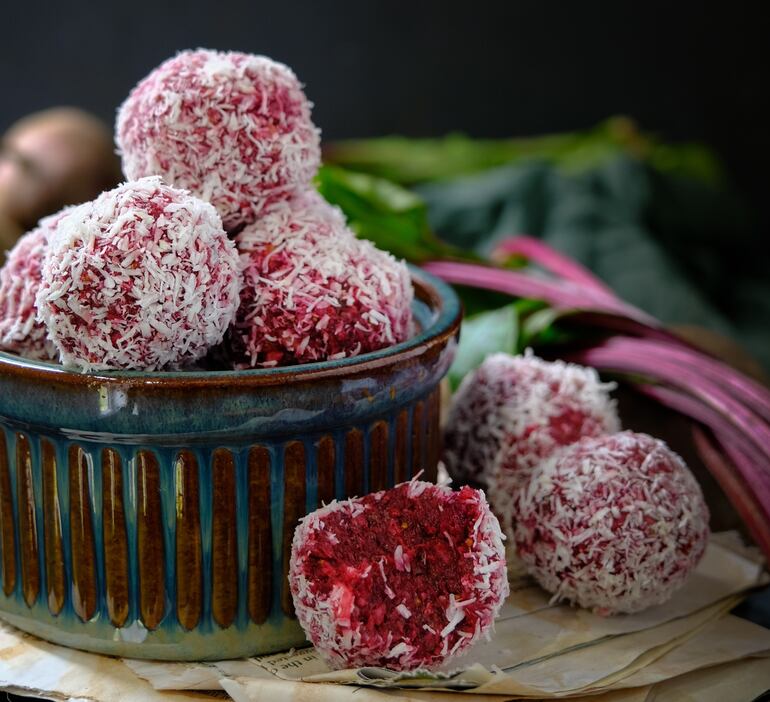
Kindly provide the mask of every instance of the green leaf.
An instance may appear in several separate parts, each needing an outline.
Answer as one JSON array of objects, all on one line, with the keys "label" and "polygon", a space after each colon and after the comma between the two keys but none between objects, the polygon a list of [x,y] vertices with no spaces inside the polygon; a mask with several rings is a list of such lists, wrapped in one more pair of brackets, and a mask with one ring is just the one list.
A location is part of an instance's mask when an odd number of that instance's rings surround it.
[{"label": "green leaf", "polygon": [[324,147],[324,157],[327,162],[335,163],[352,170],[369,173],[406,185],[470,174],[503,165],[522,158],[546,158],[555,157],[574,148],[576,140],[580,141],[583,136],[570,134],[524,139],[481,140],[455,133],[442,138],[417,139],[395,136],[336,142]]},{"label": "green leaf", "polygon": [[320,193],[327,201],[338,206],[345,214],[351,227],[359,237],[365,238],[396,256],[417,263],[443,258],[452,258],[464,260],[478,260],[477,257],[445,244],[434,235],[428,223],[426,206],[420,197],[396,184],[379,177],[345,170],[337,167],[323,166],[317,175],[316,184]]},{"label": "green leaf", "polygon": [[[432,260],[447,259],[481,263],[481,258],[472,252],[447,244],[436,237],[428,224],[426,206],[421,197],[394,183],[378,177],[330,166],[322,166],[316,179],[318,190],[326,200],[342,209],[352,229],[358,236],[371,240],[379,248],[417,264]],[[467,316],[499,308],[511,302],[511,296],[490,290],[455,285]],[[523,258],[512,256],[502,264],[508,268],[519,268],[527,263]]]},{"label": "green leaf", "polygon": [[484,289],[458,285],[452,285],[462,303],[465,318],[475,315],[497,309],[511,303],[512,299],[510,294]]},{"label": "green leaf", "polygon": [[574,335],[559,327],[558,324],[559,320],[569,317],[581,310],[569,310],[546,307],[537,308],[533,306],[530,313],[523,314],[520,324],[521,330],[519,337],[519,353],[529,347],[533,347],[564,343],[572,339]]},{"label": "green leaf", "polygon": [[518,321],[519,311],[516,304],[510,304],[501,308],[464,318],[462,325],[459,344],[456,356],[448,375],[452,390],[456,389],[464,376],[479,366],[489,354],[500,352],[513,354],[517,352],[518,340]]},{"label": "green leaf", "polygon": [[650,164],[655,169],[715,184],[722,180],[722,170],[712,151],[697,144],[666,144],[654,135],[642,132],[632,120],[620,116],[609,119],[588,130],[578,132],[512,139],[475,139],[462,134],[451,134],[442,138],[420,139],[392,136],[369,139],[340,141],[324,146],[324,160],[355,171],[365,172],[406,185],[449,179],[481,172],[508,164],[536,161],[547,163],[568,172],[579,172],[595,167],[620,154],[631,155]]}]

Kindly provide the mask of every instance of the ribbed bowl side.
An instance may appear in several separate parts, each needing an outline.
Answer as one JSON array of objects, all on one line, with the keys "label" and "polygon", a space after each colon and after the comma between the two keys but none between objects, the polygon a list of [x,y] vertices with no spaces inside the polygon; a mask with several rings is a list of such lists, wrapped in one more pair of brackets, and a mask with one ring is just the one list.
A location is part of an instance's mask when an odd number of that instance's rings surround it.
[{"label": "ribbed bowl side", "polygon": [[65,645],[125,656],[170,659],[222,659],[264,653],[304,643],[304,637],[295,620],[287,577],[293,531],[299,519],[325,502],[390,487],[423,471],[424,479],[435,480],[439,448],[439,387],[434,386],[417,399],[401,405],[396,397],[388,413],[326,431],[236,443],[205,443],[205,438],[177,446],[169,437],[144,443],[132,437],[113,437],[112,442],[88,440],[0,421],[0,615],[22,629]]}]

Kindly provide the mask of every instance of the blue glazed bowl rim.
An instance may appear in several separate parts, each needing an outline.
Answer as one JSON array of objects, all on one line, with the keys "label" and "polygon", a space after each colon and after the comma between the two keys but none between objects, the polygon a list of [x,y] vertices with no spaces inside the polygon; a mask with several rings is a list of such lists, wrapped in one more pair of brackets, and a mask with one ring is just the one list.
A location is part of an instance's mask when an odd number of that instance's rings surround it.
[{"label": "blue glazed bowl rim", "polygon": [[0,374],[29,375],[41,380],[70,384],[104,384],[162,386],[171,389],[179,387],[211,387],[225,384],[262,385],[308,381],[318,378],[353,375],[400,363],[422,355],[432,346],[445,344],[449,338],[457,335],[462,314],[462,306],[454,290],[447,284],[422,269],[408,265],[415,290],[415,298],[428,305],[434,314],[430,324],[409,339],[398,344],[354,357],[282,367],[243,370],[197,371],[122,371],[83,373],[67,369],[58,364],[28,359],[0,351]]}]

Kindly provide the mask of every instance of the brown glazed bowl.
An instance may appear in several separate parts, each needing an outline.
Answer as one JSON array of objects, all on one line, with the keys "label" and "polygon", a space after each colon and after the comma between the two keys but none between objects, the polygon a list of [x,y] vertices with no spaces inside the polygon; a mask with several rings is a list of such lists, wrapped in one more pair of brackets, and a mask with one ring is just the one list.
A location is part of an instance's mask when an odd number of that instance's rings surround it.
[{"label": "brown glazed bowl", "polygon": [[0,353],[0,616],[21,629],[63,645],[121,656],[175,660],[225,659],[265,653],[303,644],[305,638],[294,616],[287,578],[291,541],[297,520],[323,503],[389,487],[423,471],[426,479],[435,479],[439,448],[439,383],[453,359],[461,308],[452,289],[423,272],[412,269],[418,332],[404,343],[359,357],[285,368],[246,371],[78,374],[57,366]]}]

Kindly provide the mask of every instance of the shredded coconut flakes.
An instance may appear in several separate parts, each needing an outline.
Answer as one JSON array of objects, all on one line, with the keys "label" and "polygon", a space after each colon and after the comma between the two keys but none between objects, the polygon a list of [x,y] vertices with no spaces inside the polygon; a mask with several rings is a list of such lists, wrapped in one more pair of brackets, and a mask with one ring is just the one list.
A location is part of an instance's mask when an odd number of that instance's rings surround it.
[{"label": "shredded coconut flakes", "polygon": [[554,594],[553,601],[568,600],[602,614],[636,612],[666,601],[685,581],[703,555],[708,538],[709,513],[699,486],[684,462],[661,441],[640,433],[622,432],[611,436],[586,438],[556,454],[535,469],[527,488],[519,493],[515,534],[517,552],[529,571],[546,590]]},{"label": "shredded coconut flakes", "polygon": [[311,105],[291,69],[264,56],[199,49],[181,52],[155,69],[135,87],[117,113],[116,140],[126,176],[131,179],[160,173],[167,182],[189,191],[216,206],[228,230],[255,220],[273,203],[284,199],[294,191],[308,186],[320,164],[320,133],[311,120]]},{"label": "shredded coconut flakes", "polygon": [[[302,519],[295,532],[290,563],[290,584],[298,619],[318,651],[334,667],[377,665],[402,670],[441,665],[450,657],[464,654],[474,643],[487,635],[508,592],[502,532],[481,491],[465,487],[458,492],[423,482],[411,481],[395,488],[351,501],[367,507],[354,513],[349,502],[334,502]],[[432,521],[451,513],[449,529],[456,531],[455,539],[425,542],[425,534],[436,528]],[[342,590],[355,592],[349,619],[339,616],[330,594]],[[374,564],[382,577],[366,582],[361,576],[363,563]],[[324,537],[333,523],[341,543],[332,545]],[[435,558],[439,548],[444,555],[430,567],[425,548]],[[392,536],[399,540],[382,550]],[[424,577],[429,577],[431,586],[425,590]],[[370,540],[365,548],[359,541],[360,537]],[[411,573],[404,567],[410,561]],[[438,568],[435,574],[425,568]]]},{"label": "shredded coconut flakes", "polygon": [[221,341],[238,308],[241,283],[240,264],[235,246],[226,236],[215,208],[185,192],[162,184],[160,177],[150,177],[124,184],[71,211],[59,221],[50,239],[36,300],[39,321],[43,322],[65,365],[86,371],[108,369],[154,370],[180,367],[195,362]]},{"label": "shredded coconut flakes", "polygon": [[308,191],[275,206],[255,224],[245,228],[236,238],[244,270],[244,286],[241,305],[227,343],[236,368],[265,367],[344,358],[385,347],[404,340],[411,334],[413,289],[406,265],[366,241],[357,239],[347,227],[341,212],[324,201],[317,193]]}]

